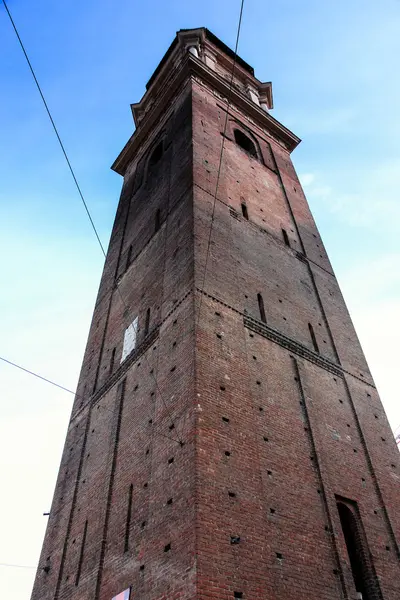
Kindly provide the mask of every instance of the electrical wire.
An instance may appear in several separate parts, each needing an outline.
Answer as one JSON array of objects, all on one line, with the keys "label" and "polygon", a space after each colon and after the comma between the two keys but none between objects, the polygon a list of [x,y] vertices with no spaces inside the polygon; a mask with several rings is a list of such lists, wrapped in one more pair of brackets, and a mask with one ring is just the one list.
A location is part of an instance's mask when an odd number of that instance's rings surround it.
[{"label": "electrical wire", "polygon": [[241,0],[240,12],[239,16],[233,62],[227,101],[227,107],[223,132],[217,177],[216,186],[214,197],[208,241],[206,253],[206,258],[201,289],[200,299],[198,313],[197,325],[196,329],[198,330],[200,319],[201,308],[207,270],[211,241],[212,232],[215,214],[216,202],[220,178],[225,141],[226,132],[229,115],[234,75],[237,61],[237,54],[240,34],[244,4],[244,0]]},{"label": "electrical wire", "polygon": [[8,567],[15,568],[30,569],[34,569],[38,568],[36,566],[32,566],[15,564],[4,563],[0,563],[0,567]]},{"label": "electrical wire", "polygon": [[[39,93],[42,100],[56,136],[66,161],[76,187],[82,202],[103,255],[106,259],[106,253],[95,225],[87,204],[85,200],[74,171],[50,110],[30,60],[15,23],[9,10],[6,1],[2,0],[7,13],[22,50]],[[156,387],[172,425],[174,425],[173,419],[165,401],[161,393],[156,377],[153,375]],[[126,309],[129,309],[117,285],[117,290]],[[46,379],[32,372],[30,373],[46,381]],[[176,441],[182,446],[183,442],[180,438]],[[61,386],[52,382],[55,386],[65,389]],[[144,354],[144,359],[148,362],[147,358]],[[18,366],[18,368],[29,371]],[[72,393],[71,390],[65,390]]]},{"label": "electrical wire", "polygon": [[0,360],[26,373],[44,381],[54,386],[75,396],[79,397],[75,392],[49,379],[41,375],[22,366],[5,358],[0,356]]}]

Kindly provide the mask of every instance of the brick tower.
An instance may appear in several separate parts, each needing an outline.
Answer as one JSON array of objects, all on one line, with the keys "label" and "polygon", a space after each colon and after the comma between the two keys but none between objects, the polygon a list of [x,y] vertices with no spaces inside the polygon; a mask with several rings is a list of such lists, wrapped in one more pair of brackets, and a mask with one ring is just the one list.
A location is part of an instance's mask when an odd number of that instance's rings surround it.
[{"label": "brick tower", "polygon": [[33,594],[32,600],[211,600],[400,600],[398,487],[400,482],[399,454],[361,348],[289,155],[300,140],[271,116],[272,84],[258,82],[251,67],[235,54],[207,29],[180,30],[148,83],[142,101],[131,106],[137,129],[112,166],[124,182],[94,313]]}]

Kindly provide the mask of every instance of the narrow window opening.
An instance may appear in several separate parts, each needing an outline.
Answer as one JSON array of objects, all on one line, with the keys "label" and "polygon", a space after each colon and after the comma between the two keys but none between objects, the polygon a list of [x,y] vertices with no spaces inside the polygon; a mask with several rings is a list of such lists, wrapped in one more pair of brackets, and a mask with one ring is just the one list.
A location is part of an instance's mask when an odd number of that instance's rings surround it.
[{"label": "narrow window opening", "polygon": [[127,270],[131,262],[132,258],[132,245],[130,245],[128,249],[126,260],[126,268]]},{"label": "narrow window opening", "polygon": [[144,337],[148,337],[147,336],[149,332],[150,318],[150,308],[147,308],[146,315],[144,331]]},{"label": "narrow window opening", "polygon": [[319,353],[319,349],[314,331],[312,326],[309,322],[308,325],[308,326],[311,339],[313,344],[314,350],[315,352]]},{"label": "narrow window opening", "polygon": [[149,166],[152,167],[156,165],[161,159],[163,154],[163,142],[161,141],[155,148],[152,153],[149,160]]},{"label": "narrow window opening", "polygon": [[114,364],[115,360],[116,348],[114,347],[112,351],[112,352],[110,360],[110,366],[109,370],[110,376],[113,372]]},{"label": "narrow window opening", "polygon": [[337,506],[339,514],[353,577],[355,586],[357,593],[361,595],[362,600],[371,600],[375,596],[374,592],[371,588],[371,575],[369,572],[369,567],[366,561],[366,550],[363,546],[360,525],[358,521],[359,517],[343,502],[337,502]]},{"label": "narrow window opening", "polygon": [[129,488],[128,497],[127,515],[126,518],[125,534],[124,545],[124,552],[127,552],[129,549],[129,537],[131,521],[132,507],[133,484],[131,484]]},{"label": "narrow window opening", "polygon": [[265,312],[264,303],[262,295],[259,292],[257,295],[259,310],[260,316],[261,322],[262,320],[265,324],[267,322]]},{"label": "narrow window opening", "polygon": [[84,556],[85,545],[87,533],[88,521],[86,521],[84,527],[84,528],[81,545],[77,572],[75,582],[75,586],[78,586],[82,569],[82,567]]},{"label": "narrow window opening", "polygon": [[243,217],[247,220],[249,219],[248,214],[248,210],[246,204],[242,202],[241,204],[241,208]]},{"label": "narrow window opening", "polygon": [[282,234],[284,241],[285,245],[290,248],[290,241],[287,233],[285,229],[282,228]]},{"label": "narrow window opening", "polygon": [[160,229],[161,217],[161,213],[160,209],[157,209],[155,216],[155,232],[156,232]]},{"label": "narrow window opening", "polygon": [[235,128],[234,133],[235,142],[246,152],[251,156],[258,159],[256,147],[253,141],[241,131]]}]

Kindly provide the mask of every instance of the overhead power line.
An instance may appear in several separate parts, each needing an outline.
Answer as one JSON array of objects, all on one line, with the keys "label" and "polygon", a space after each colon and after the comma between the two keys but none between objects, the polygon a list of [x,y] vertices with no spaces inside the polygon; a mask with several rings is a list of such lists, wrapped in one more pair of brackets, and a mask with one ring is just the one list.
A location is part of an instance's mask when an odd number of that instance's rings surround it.
[{"label": "overhead power line", "polygon": [[0,567],[8,567],[15,568],[30,569],[34,569],[38,568],[36,566],[32,566],[15,564],[4,563],[0,563]]},{"label": "overhead power line", "polygon": [[[237,55],[244,5],[244,0],[241,0],[240,12],[239,16],[233,62],[230,80],[229,92],[227,99],[227,107],[221,145],[218,170],[215,191],[213,201],[213,205],[206,254],[206,258],[201,288],[201,292],[205,292],[204,291],[211,242],[212,232],[215,214],[216,201],[220,178],[225,141],[225,138],[230,108],[232,91],[234,75],[237,61]],[[197,331],[199,326],[203,293],[201,293],[199,305],[197,323]]]},{"label": "overhead power line", "polygon": [[5,358],[0,356],[0,360],[26,373],[44,381],[54,386],[75,396],[77,393],[51,380],[20,365]]},{"label": "overhead power line", "polygon": [[105,258],[106,254],[98,233],[78,182],[66,151],[51,113],[31,63],[15,24],[5,0],[2,0],[5,8],[18,40],[25,57],[30,70],[40,95],[53,128],[66,161],[79,194],[94,232],[96,236]]},{"label": "overhead power line", "polygon": [[[79,184],[56,125],[38,80],[30,60],[15,23],[9,10],[6,1],[2,0],[7,13],[24,55],[37,88],[67,164],[91,225],[100,247],[103,255],[106,259],[106,253]],[[237,59],[237,52],[243,12],[244,0],[241,0],[240,12],[237,31],[233,65],[231,74],[227,113],[225,118],[224,133],[221,149],[216,187],[214,198],[211,222],[206,255],[206,260],[203,278],[202,291],[204,290],[211,239],[213,223],[215,214],[215,208],[221,169],[225,136],[227,125],[234,73]],[[29,374],[72,394],[75,394],[75,392],[34,372],[8,360],[0,357],[1,360]],[[158,384],[157,378],[152,373],[158,393],[172,424],[174,424],[171,414],[166,404]],[[124,299],[118,286],[117,290],[125,307],[128,308]],[[199,322],[202,298],[201,294],[198,317],[198,324]],[[182,446],[182,439],[177,440]],[[146,356],[143,357],[148,362]]]},{"label": "overhead power line", "polygon": [[[63,143],[40,85],[30,60],[15,23],[9,10],[6,1],[2,0],[13,28],[18,40],[40,95],[46,111],[51,123],[64,156],[76,187],[100,247],[103,255],[106,259],[106,254],[87,204],[84,198],[83,194]],[[171,414],[160,391],[156,377],[152,374],[158,392],[172,424],[174,424]],[[49,380],[43,377],[15,364],[14,365],[29,373],[69,392],[75,393]],[[117,289],[125,308],[129,309],[118,287]],[[183,441],[179,438],[178,442],[181,446]],[[148,362],[147,357],[144,356],[145,360]],[[10,361],[4,361],[10,363]]]}]

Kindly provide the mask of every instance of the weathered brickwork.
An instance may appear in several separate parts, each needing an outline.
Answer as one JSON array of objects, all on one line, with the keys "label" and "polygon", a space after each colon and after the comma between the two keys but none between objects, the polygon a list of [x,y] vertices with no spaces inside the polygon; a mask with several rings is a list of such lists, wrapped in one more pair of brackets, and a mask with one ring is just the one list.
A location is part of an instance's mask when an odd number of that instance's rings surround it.
[{"label": "weathered brickwork", "polygon": [[[143,101],[131,107],[138,128],[112,167],[125,178],[96,304],[33,593],[32,600],[108,600],[131,587],[131,598],[145,600],[245,599],[250,600],[396,600],[400,597],[398,488],[400,481],[400,456],[327,255],[289,156],[299,140],[267,113],[273,102],[269,84],[258,83],[248,65],[238,58],[231,91],[232,52],[205,29],[180,31],[149,83]],[[134,350],[122,361],[125,330],[138,318]]]}]

